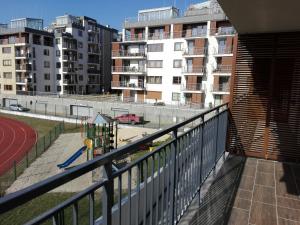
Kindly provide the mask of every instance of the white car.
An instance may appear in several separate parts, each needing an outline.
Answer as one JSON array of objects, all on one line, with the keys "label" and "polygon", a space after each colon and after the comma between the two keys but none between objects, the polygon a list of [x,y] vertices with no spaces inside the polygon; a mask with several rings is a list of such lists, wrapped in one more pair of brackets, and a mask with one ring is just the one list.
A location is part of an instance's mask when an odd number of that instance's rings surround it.
[{"label": "white car", "polygon": [[17,104],[11,104],[9,107],[10,110],[15,111],[24,111],[22,112],[26,111],[29,111],[29,109],[22,106],[23,105]]}]

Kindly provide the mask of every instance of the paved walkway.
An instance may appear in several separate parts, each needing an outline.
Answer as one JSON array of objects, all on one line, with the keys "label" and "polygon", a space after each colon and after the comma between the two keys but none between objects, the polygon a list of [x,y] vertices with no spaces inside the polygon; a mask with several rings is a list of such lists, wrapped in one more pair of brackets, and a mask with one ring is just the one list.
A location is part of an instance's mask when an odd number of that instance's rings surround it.
[{"label": "paved walkway", "polygon": [[198,211],[189,224],[206,224],[204,225],[213,224],[248,225],[300,225],[300,165],[283,163],[259,159],[239,157],[232,157],[226,161],[223,167],[218,174],[209,191],[204,198]]}]

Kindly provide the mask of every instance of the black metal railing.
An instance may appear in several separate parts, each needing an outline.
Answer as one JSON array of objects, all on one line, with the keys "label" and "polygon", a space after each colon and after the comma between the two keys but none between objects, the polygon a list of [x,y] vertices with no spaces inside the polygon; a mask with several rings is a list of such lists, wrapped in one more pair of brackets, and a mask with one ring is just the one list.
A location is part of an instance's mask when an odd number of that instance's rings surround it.
[{"label": "black metal railing", "polygon": [[[4,197],[0,201],[0,214],[5,213],[83,175],[102,167],[103,177],[86,189],[30,221],[26,224],[40,224],[47,221],[56,224],[67,224],[66,220],[71,221],[75,224],[80,224],[80,200],[88,197],[88,218],[89,224],[172,224],[177,223],[193,200],[200,191],[201,187],[209,175],[215,168],[218,161],[223,155],[225,150],[228,116],[228,104],[224,104],[191,118],[185,121],[157,132],[85,163],[24,189]],[[171,134],[172,138],[152,151],[148,153],[118,170],[113,170],[113,161],[135,153],[139,147],[167,134]],[[99,205],[99,198],[95,198],[96,194],[100,196],[102,203],[100,217],[98,210],[96,217],[95,204]],[[73,210],[68,219],[64,212],[67,208]]]}]

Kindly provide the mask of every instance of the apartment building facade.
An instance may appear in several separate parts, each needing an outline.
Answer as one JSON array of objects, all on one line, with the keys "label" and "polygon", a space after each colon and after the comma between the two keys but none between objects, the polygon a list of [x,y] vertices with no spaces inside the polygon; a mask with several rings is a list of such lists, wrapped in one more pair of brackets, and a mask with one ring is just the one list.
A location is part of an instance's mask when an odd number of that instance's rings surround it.
[{"label": "apartment building facade", "polygon": [[[43,29],[43,20],[27,18],[22,19],[12,20],[9,25],[1,24],[0,31],[0,93],[25,94],[53,93],[56,94],[79,94],[100,93],[109,91],[111,78],[111,42],[117,35],[117,31],[108,27],[98,24],[96,20],[86,17],[77,17],[69,15],[56,17],[56,20],[47,30]],[[109,68],[103,68],[104,65]]]},{"label": "apartment building facade", "polygon": [[218,5],[212,1],[190,6],[183,16],[179,16],[179,9],[172,7],[166,7],[139,11],[138,18],[125,20],[123,31],[122,41],[113,43],[112,89],[122,95],[123,101],[148,102],[146,103],[163,102],[167,104],[195,104],[201,107],[221,104],[229,99],[232,62],[233,42],[235,31]]}]

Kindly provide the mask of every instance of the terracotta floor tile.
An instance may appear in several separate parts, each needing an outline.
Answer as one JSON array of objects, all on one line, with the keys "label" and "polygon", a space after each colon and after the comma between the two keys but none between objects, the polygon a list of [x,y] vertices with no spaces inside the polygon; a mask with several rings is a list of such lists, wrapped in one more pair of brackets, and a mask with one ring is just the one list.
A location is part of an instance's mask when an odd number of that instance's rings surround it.
[{"label": "terracotta floor tile", "polygon": [[246,176],[242,176],[239,186],[239,188],[241,188],[247,190],[252,191],[254,183],[254,178],[252,177]]},{"label": "terracotta floor tile", "polygon": [[275,225],[277,224],[276,213],[276,207],[267,204],[255,202],[253,202],[252,205],[250,215],[250,222],[251,224],[260,225]]},{"label": "terracotta floor tile", "polygon": [[276,203],[275,194],[275,188],[262,186],[256,185],[254,186],[253,201],[257,201],[270,204],[274,204]]},{"label": "terracotta floor tile", "polygon": [[267,186],[273,187],[275,186],[274,175],[269,173],[262,173],[258,172],[257,171],[256,176],[255,184]]}]

